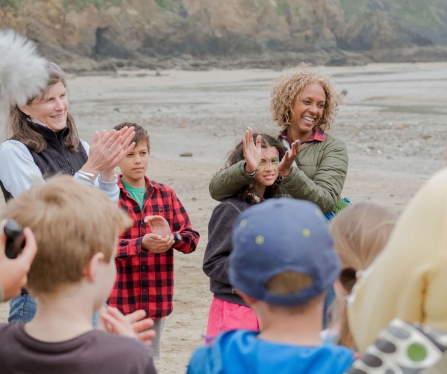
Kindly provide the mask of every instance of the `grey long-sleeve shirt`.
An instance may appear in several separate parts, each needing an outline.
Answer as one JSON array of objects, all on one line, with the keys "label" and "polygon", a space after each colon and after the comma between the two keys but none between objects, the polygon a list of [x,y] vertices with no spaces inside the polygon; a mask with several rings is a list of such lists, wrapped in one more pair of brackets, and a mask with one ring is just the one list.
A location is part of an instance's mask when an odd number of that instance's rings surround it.
[{"label": "grey long-sleeve shirt", "polygon": [[[40,170],[35,163],[31,154],[26,146],[21,142],[14,140],[7,140],[0,145],[0,180],[7,191],[14,197],[18,196],[22,192],[30,188],[34,180],[44,180]],[[119,189],[116,180],[109,182],[104,182],[98,176],[94,183],[84,178],[80,177],[78,171],[74,176],[75,180],[94,186],[104,191],[110,197],[112,201],[117,202],[119,195]],[[82,146],[89,155],[89,144],[81,140]]]}]

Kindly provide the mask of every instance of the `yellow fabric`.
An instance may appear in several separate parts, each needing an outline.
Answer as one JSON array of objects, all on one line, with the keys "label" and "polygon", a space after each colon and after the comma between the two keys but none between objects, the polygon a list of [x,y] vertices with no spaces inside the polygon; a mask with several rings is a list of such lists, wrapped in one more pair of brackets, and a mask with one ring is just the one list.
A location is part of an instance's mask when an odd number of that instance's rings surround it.
[{"label": "yellow fabric", "polygon": [[353,296],[348,306],[348,315],[351,331],[358,348],[362,352],[374,341],[379,331],[387,326],[396,316],[407,322],[420,322],[447,332],[447,168],[438,173],[425,184],[410,203],[398,221],[387,245],[382,253],[365,273],[354,289]]}]

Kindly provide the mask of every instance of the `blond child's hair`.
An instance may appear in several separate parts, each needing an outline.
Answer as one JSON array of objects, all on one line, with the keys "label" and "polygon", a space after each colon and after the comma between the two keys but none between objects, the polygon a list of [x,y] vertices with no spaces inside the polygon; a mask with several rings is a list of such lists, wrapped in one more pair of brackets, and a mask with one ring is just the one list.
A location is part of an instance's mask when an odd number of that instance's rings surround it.
[{"label": "blond child's hair", "polygon": [[[369,267],[385,246],[390,236],[396,221],[395,215],[378,205],[364,202],[355,205],[344,210],[331,220],[329,227],[334,239],[334,246],[342,265],[342,270],[340,276],[340,282],[348,294],[351,293],[357,279],[357,272],[365,270]],[[340,323],[340,329],[338,337],[337,344],[345,346],[352,349],[356,349],[349,327],[347,318],[346,303],[339,303],[337,312]]]},{"label": "blond child's hair", "polygon": [[[291,271],[286,271],[271,277],[266,284],[266,288],[273,294],[282,295],[290,294],[300,292],[313,284],[313,279],[309,275],[302,273]],[[302,314],[315,304],[314,300],[323,298],[324,292],[323,294],[311,299],[304,305],[284,306],[269,304],[268,305],[270,312],[284,311],[291,315],[295,315]]]},{"label": "blond child's hair", "polygon": [[330,77],[323,73],[318,69],[307,64],[302,63],[286,75],[281,76],[275,80],[271,93],[271,100],[270,109],[272,113],[272,117],[279,127],[286,129],[290,126],[291,112],[296,99],[302,92],[305,86],[312,83],[316,83],[320,84],[324,91],[326,96],[325,104],[322,116],[319,122],[313,128],[328,131],[336,115],[338,107],[339,96],[336,90],[335,85]]},{"label": "blond child's hair", "polygon": [[131,220],[101,191],[76,181],[67,176],[56,176],[43,183],[36,183],[29,189],[7,203],[1,214],[1,218],[14,219],[23,227],[30,227],[36,238],[38,250],[29,272],[27,288],[34,296],[53,294],[58,292],[66,286],[77,283],[85,276],[85,267],[96,252],[104,253],[106,263],[111,260],[119,233],[132,224]]}]

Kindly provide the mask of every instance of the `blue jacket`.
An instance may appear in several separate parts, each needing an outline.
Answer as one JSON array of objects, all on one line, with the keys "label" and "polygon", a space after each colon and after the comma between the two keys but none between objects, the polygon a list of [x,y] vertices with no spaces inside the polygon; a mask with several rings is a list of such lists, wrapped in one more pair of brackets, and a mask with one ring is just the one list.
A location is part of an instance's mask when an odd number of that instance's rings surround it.
[{"label": "blue jacket", "polygon": [[264,374],[314,374],[342,374],[351,367],[354,360],[354,352],[344,347],[328,344],[317,347],[306,347],[275,343],[257,339],[257,332],[242,330],[236,330],[223,333],[216,340],[212,346],[204,346],[199,348],[194,352],[189,364],[187,374],[245,374],[249,373]]}]

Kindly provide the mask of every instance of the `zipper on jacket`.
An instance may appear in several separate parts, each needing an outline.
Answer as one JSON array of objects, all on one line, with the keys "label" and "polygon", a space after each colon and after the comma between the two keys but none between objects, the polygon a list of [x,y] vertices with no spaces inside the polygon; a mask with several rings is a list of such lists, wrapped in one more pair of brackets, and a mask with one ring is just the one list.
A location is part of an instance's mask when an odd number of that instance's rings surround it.
[{"label": "zipper on jacket", "polygon": [[73,176],[75,173],[73,168],[70,162],[69,158],[66,158],[67,161],[70,168],[70,171]]},{"label": "zipper on jacket", "polygon": [[[56,133],[54,133],[56,140],[57,145],[58,143],[58,147],[62,156],[64,156],[67,161],[68,165],[70,169],[71,174],[74,175],[75,173],[73,168],[68,157],[65,157],[64,148],[63,144],[62,146],[63,139],[59,140],[59,139]],[[63,171],[62,165],[61,164],[59,160],[58,161],[59,165],[62,171]]]}]

